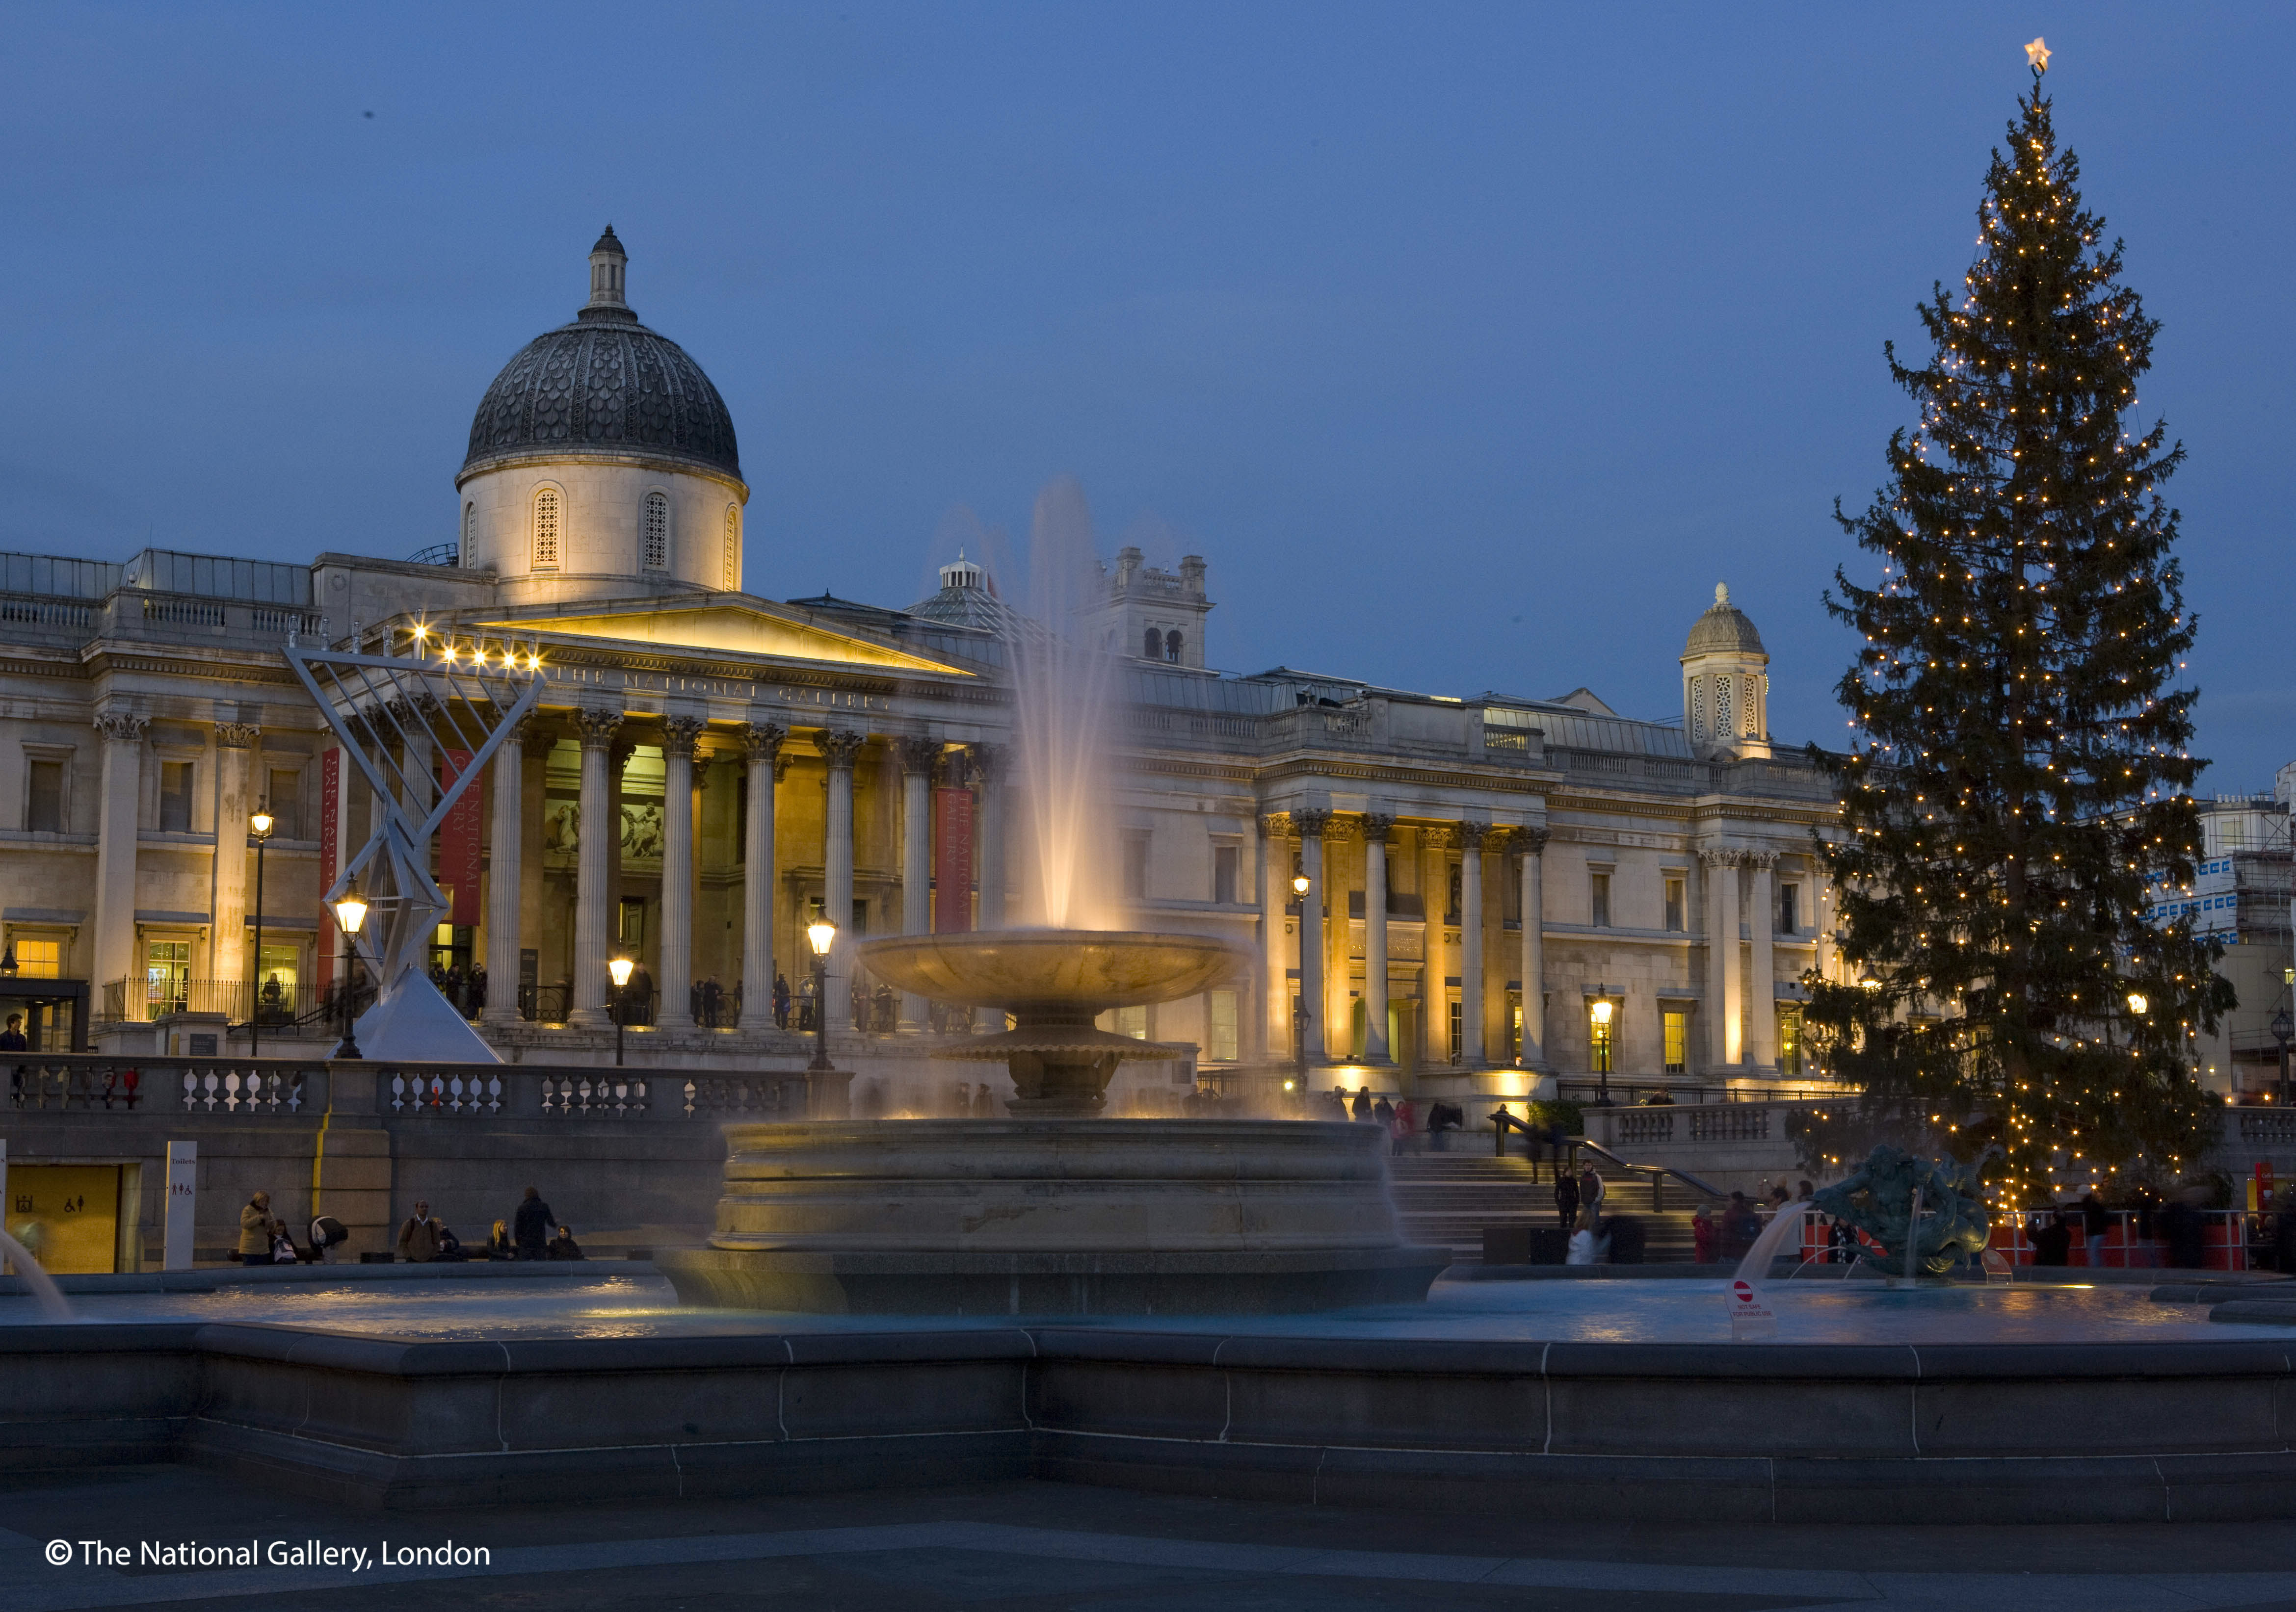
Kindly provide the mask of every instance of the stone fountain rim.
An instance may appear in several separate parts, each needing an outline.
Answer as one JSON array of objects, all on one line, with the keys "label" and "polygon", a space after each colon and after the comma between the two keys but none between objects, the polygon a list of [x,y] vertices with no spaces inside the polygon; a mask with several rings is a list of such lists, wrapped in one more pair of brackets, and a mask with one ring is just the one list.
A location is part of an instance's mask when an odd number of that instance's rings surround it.
[{"label": "stone fountain rim", "polygon": [[[894,982],[931,998],[980,1007],[999,1007],[1023,1016],[1051,1016],[1164,1002],[1198,994],[1221,978],[1248,972],[1256,956],[1251,950],[1218,937],[1176,931],[1020,928],[885,937],[858,943],[855,953],[864,964],[882,973],[893,971],[872,959],[904,955],[1006,950],[1013,951],[1177,948],[1194,953],[1188,968],[1174,971],[1177,984],[1082,991],[1061,986],[952,991],[944,981],[919,990],[919,981]],[[1226,970],[1207,971],[1206,963],[1225,959]]]}]

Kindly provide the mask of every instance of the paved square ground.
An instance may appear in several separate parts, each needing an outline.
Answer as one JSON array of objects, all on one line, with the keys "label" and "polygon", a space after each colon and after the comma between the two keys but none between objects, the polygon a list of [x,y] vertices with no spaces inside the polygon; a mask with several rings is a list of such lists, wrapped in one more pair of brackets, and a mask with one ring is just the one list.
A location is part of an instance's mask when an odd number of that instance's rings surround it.
[{"label": "paved square ground", "polygon": [[[926,1612],[1008,1608],[1029,1612],[1351,1612],[1355,1608],[1505,1608],[1521,1612],[1742,1612],[1774,1608],[1934,1608],[1948,1612],[2175,1612],[2183,1608],[2296,1608],[2296,1524],[2033,1528],[1726,1528],[1548,1526],[1537,1518],[1433,1518],[1408,1509],[1374,1512],[1181,1499],[1046,1483],[736,1502],[556,1504],[545,1489],[522,1507],[414,1515],[337,1511],[279,1489],[172,1466],[23,1484],[0,1493],[0,1612],[169,1606],[389,1612],[439,1608],[687,1612]],[[307,1539],[368,1553],[365,1569],[282,1566],[187,1567],[135,1563],[143,1543],[291,1549]],[[444,1567],[380,1567],[384,1541],[393,1551],[452,1544],[491,1559]],[[127,1566],[86,1565],[79,1541],[129,1549]],[[58,1567],[46,1559],[59,1540],[75,1559]]]}]

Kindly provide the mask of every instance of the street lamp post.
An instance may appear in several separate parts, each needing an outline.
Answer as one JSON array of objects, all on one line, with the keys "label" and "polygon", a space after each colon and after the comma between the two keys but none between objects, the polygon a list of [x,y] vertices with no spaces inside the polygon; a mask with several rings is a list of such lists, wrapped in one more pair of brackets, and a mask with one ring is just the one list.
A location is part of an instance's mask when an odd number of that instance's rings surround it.
[{"label": "street lamp post", "polygon": [[832,1067],[825,1047],[826,1016],[826,960],[834,944],[837,933],[836,926],[824,916],[808,925],[807,932],[814,954],[816,1050],[808,1072],[829,1071]]},{"label": "street lamp post", "polygon": [[613,988],[612,1012],[616,1031],[616,1068],[624,1067],[624,1042],[627,994],[627,987],[634,971],[634,960],[626,954],[618,954],[610,961],[608,967]]},{"label": "street lamp post", "polygon": [[2278,1045],[2279,1060],[2279,1100],[2284,1108],[2291,1102],[2290,1081],[2291,1074],[2290,1049],[2292,1037],[2296,1037],[2296,1021],[2292,1021],[2289,1011],[2284,1008],[2277,1011],[2269,1027]]},{"label": "street lamp post", "polygon": [[342,999],[343,1037],[332,1056],[340,1060],[358,1060],[364,1057],[355,1039],[354,1007],[355,1000],[356,938],[368,913],[368,903],[360,896],[355,877],[343,895],[333,904],[335,916],[345,937],[345,966],[343,978],[338,987]]},{"label": "street lamp post", "polygon": [[257,863],[253,928],[253,961],[250,1019],[250,1056],[259,1056],[260,1021],[262,1008],[261,974],[262,970],[262,930],[265,848],[276,823],[268,809],[267,796],[261,798],[249,821],[249,831],[256,853]]},{"label": "street lamp post", "polygon": [[1600,1106],[1612,1106],[1607,1082],[1611,1061],[1611,1051],[1609,1030],[1613,1013],[1613,1005],[1607,996],[1607,983],[1598,986],[1596,999],[1590,1006],[1590,1017],[1595,1032],[1593,1049],[1601,1084],[1599,1101]]},{"label": "street lamp post", "polygon": [[1305,928],[1305,898],[1312,883],[1304,872],[1292,877],[1292,886],[1300,913],[1298,940],[1298,974],[1301,983],[1301,994],[1295,994],[1292,1017],[1292,1020],[1297,1089],[1303,1101],[1306,1095],[1306,1077],[1308,1056],[1307,1034],[1311,1018],[1305,1005],[1304,994],[1305,977],[1304,959],[1307,938]]}]

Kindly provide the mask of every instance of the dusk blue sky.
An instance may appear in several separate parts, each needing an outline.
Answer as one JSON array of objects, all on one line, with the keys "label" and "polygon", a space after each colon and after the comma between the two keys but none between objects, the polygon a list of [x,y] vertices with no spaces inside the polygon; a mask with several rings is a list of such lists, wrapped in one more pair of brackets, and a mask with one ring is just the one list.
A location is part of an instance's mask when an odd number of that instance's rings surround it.
[{"label": "dusk blue sky", "polygon": [[1982,173],[2025,79],[2021,40],[2047,37],[2059,124],[2162,332],[2139,417],[2165,414],[2191,459],[2169,492],[2182,511],[2208,788],[2251,790],[2293,756],[2286,566],[2295,8],[2148,4],[1685,8],[1178,4],[430,7],[8,6],[0,76],[9,319],[0,329],[0,547],[119,560],[144,544],[299,561],[326,548],[400,557],[455,534],[454,485],[476,400],[508,356],[582,300],[586,248],[609,219],[629,248],[632,303],[704,364],[734,411],[749,482],[750,591],[912,602],[969,521],[1023,534],[1036,490],[1055,474],[1081,479],[1108,551],[1133,536],[1160,562],[1196,551],[1210,562],[1212,663],[1240,671],[1287,663],[1441,693],[1557,694],[1583,683],[1630,716],[1677,714],[1681,638],[1725,578],[1773,651],[1772,730],[1784,741],[1841,735],[1830,691],[1849,652],[1819,601],[1835,563],[1874,575],[1829,516],[1869,499],[1908,402],[1888,383],[1882,343],[1920,344],[1913,304],[1970,260]]}]

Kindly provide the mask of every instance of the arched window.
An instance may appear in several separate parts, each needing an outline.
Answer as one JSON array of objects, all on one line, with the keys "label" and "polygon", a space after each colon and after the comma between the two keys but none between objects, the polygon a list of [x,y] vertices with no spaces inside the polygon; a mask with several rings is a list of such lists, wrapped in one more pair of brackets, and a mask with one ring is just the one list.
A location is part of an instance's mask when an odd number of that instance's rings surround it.
[{"label": "arched window", "polygon": [[467,503],[463,513],[457,554],[457,564],[464,569],[473,569],[476,563],[473,549],[477,528],[474,503]]},{"label": "arched window", "polygon": [[724,526],[723,586],[726,591],[733,592],[740,590],[742,580],[741,530],[741,512],[738,504],[729,504],[726,510]]},{"label": "arched window", "polygon": [[1746,737],[1758,738],[1761,735],[1758,696],[1758,681],[1756,675],[1749,675],[1745,678],[1741,708]]},{"label": "arched window", "polygon": [[1144,630],[1143,656],[1151,659],[1161,659],[1161,634],[1157,629],[1151,627]]},{"label": "arched window", "polygon": [[1731,679],[1726,675],[1716,677],[1716,700],[1714,716],[1714,730],[1718,739],[1735,738],[1736,732],[1733,713]]},{"label": "arched window", "polygon": [[534,569],[556,569],[560,564],[561,544],[561,495],[555,487],[545,487],[537,491],[533,503],[532,565]]},{"label": "arched window", "polygon": [[1706,715],[1705,678],[1693,676],[1691,680],[1691,707],[1692,739],[1702,741],[1705,739],[1707,731]]},{"label": "arched window", "polygon": [[642,561],[644,569],[651,570],[666,569],[668,562],[669,523],[668,503],[665,495],[659,492],[650,492],[644,496],[642,520]]},{"label": "arched window", "polygon": [[1164,649],[1166,660],[1176,665],[1181,660],[1182,635],[1176,629],[1166,634]]}]

